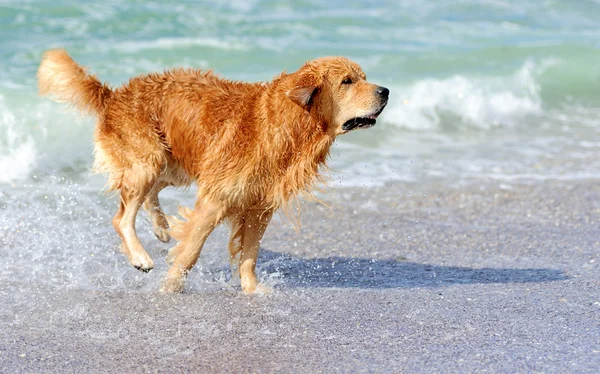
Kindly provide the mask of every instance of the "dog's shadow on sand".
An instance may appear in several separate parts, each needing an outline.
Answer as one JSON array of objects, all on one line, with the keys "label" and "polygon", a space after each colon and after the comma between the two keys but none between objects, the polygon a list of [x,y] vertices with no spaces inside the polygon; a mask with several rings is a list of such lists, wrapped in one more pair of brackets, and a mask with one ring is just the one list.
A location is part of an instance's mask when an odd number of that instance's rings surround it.
[{"label": "dog's shadow on sand", "polygon": [[281,288],[307,287],[328,288],[371,288],[376,289],[430,287],[440,287],[459,284],[527,283],[536,283],[570,279],[562,271],[548,268],[529,268],[525,269],[503,268],[476,268],[449,266],[430,265],[398,260],[379,260],[363,258],[336,257],[304,259],[277,252],[262,249],[259,261],[261,271],[282,280]]}]

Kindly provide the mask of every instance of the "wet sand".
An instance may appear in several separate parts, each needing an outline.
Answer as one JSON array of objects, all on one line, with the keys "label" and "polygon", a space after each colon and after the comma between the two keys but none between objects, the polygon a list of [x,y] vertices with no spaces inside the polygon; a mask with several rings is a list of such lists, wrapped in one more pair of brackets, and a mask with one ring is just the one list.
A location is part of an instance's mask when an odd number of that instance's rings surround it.
[{"label": "wet sand", "polygon": [[[328,208],[309,202],[302,216],[303,228],[297,233],[281,220],[274,220],[263,241],[259,267],[260,278],[275,288],[271,295],[245,296],[228,279],[224,230],[219,230],[207,245],[198,268],[193,269],[185,295],[163,296],[154,291],[167,267],[160,258],[168,246],[157,245],[149,233],[147,218],[140,222],[141,237],[159,266],[149,274],[136,273],[115,249],[117,241],[110,229],[111,201],[102,201],[97,215],[84,215],[73,206],[68,219],[89,220],[89,232],[79,233],[69,240],[95,243],[76,249],[82,256],[70,261],[71,248],[42,249],[44,243],[51,248],[53,240],[32,241],[31,248],[24,249],[23,230],[33,227],[3,227],[4,241],[0,253],[0,264],[5,270],[0,289],[0,373],[41,372],[395,372],[596,372],[600,371],[600,188],[596,181],[549,182],[517,186],[472,184],[466,187],[396,185],[373,189],[336,190],[325,197]],[[37,213],[27,207],[20,222]],[[50,257],[41,259],[35,253],[38,248]],[[60,233],[65,223],[55,223]]]}]

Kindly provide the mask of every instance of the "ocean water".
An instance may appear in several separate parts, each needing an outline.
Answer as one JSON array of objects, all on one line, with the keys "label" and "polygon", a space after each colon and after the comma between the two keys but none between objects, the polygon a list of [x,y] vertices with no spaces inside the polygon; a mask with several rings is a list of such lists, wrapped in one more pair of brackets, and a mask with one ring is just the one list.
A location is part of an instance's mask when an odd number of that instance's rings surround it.
[{"label": "ocean water", "polygon": [[35,74],[41,55],[45,49],[61,47],[102,79],[116,86],[137,74],[179,66],[210,68],[226,77],[253,81],[268,80],[284,69],[292,72],[306,60],[325,55],[345,55],[361,63],[370,80],[391,88],[391,101],[375,128],[341,137],[333,151],[334,185],[381,185],[392,181],[419,182],[442,178],[453,182],[486,179],[506,181],[595,177],[600,152],[600,45],[600,1],[569,1],[464,0],[430,2],[410,1],[303,1],[286,3],[266,1],[236,1],[171,4],[149,1],[86,3],[74,1],[1,1],[0,11],[0,182],[16,185],[38,178],[62,177],[78,183],[89,183],[93,120],[69,111],[63,106],[37,96]]},{"label": "ocean water", "polygon": [[[294,71],[306,60],[325,55],[344,55],[360,63],[371,81],[391,88],[390,103],[374,128],[340,137],[332,151],[332,186],[380,186],[392,183],[420,184],[435,181],[455,185],[484,182],[504,184],[597,178],[600,160],[600,0],[569,0],[315,1],[246,1],[198,2],[118,1],[88,2],[70,0],[44,1],[0,1],[0,248],[5,279],[18,276],[24,267],[31,265],[39,278],[54,284],[126,288],[143,278],[130,274],[122,256],[106,253],[106,246],[116,249],[119,243],[110,225],[117,198],[100,194],[104,184],[104,177],[91,175],[93,120],[37,95],[35,74],[44,50],[61,47],[100,78],[116,86],[137,74],[181,66],[209,68],[228,78],[255,81],[268,80],[283,70]],[[165,191],[167,198],[191,205],[190,193]],[[142,213],[138,224],[143,241],[151,239],[148,220]],[[119,268],[117,273],[106,270],[106,264]],[[174,204],[166,204],[166,212],[174,212]]]}]

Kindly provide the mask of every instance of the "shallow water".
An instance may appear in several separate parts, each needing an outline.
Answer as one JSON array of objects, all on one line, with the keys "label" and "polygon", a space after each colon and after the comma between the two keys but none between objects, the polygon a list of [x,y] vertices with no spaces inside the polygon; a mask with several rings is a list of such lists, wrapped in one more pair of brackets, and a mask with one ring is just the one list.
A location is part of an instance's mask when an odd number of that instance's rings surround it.
[{"label": "shallow water", "polygon": [[[163,262],[164,246],[153,238],[145,215],[138,226],[142,241],[156,261],[157,269],[145,275],[133,269],[117,251],[117,237],[109,229],[114,201],[58,179],[65,196],[49,193],[44,184],[30,185],[9,195],[12,221],[0,219],[0,372],[244,372],[341,372],[346,373],[431,372],[597,372],[599,367],[600,321],[598,238],[600,234],[600,190],[594,181],[578,183],[546,183],[533,186],[469,186],[455,190],[432,185],[426,197],[421,187],[410,193],[400,185],[374,188],[338,189],[342,196],[329,195],[330,208],[309,205],[299,234],[276,220],[270,227],[263,242],[257,270],[262,281],[275,288],[270,295],[245,296],[229,281],[223,230],[211,238],[189,280],[186,294],[160,295],[155,291],[167,265]],[[0,209],[6,209],[6,195],[1,195]],[[175,203],[168,197],[165,205],[172,209]]]}]

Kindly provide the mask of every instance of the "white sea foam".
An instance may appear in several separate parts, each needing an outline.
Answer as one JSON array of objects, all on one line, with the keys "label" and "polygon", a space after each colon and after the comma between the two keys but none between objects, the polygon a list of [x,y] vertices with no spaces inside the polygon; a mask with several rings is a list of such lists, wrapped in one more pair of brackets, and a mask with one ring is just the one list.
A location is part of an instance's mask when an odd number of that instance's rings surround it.
[{"label": "white sea foam", "polygon": [[28,138],[23,142],[19,144],[7,154],[0,154],[0,183],[9,183],[18,180],[25,179],[29,174],[31,169],[35,166],[36,160],[36,150],[35,145],[32,139]]},{"label": "white sea foam", "polygon": [[40,170],[44,174],[58,174],[61,170],[77,174],[83,172],[87,164],[91,164],[93,119],[79,115],[70,108],[33,95],[27,96],[24,101],[22,97],[13,98],[3,91],[0,95],[0,183],[13,183],[24,180]]},{"label": "white sea foam", "polygon": [[17,122],[14,114],[6,105],[2,96],[0,96],[0,183],[7,183],[26,178],[36,163],[36,150],[35,143],[32,137],[16,126]]},{"label": "white sea foam", "polygon": [[455,75],[449,78],[437,79],[431,78],[420,80],[408,86],[392,89],[392,101],[382,117],[386,121],[406,129],[422,131],[442,129],[447,126],[460,127],[460,126],[483,130],[501,126],[516,126],[525,116],[539,114],[543,111],[539,85],[536,80],[544,69],[555,62],[550,60],[537,63],[528,61],[515,73],[506,77],[469,77],[462,75]]},{"label": "white sea foam", "polygon": [[146,41],[129,41],[117,43],[108,47],[108,48],[117,50],[121,52],[139,52],[145,50],[167,50],[176,48],[195,47],[207,47],[226,50],[247,50],[248,46],[240,42],[228,41],[215,38],[205,37],[200,37],[196,38],[192,37],[187,37],[173,38],[167,37]]}]

